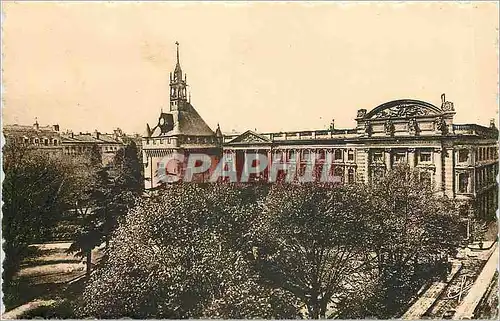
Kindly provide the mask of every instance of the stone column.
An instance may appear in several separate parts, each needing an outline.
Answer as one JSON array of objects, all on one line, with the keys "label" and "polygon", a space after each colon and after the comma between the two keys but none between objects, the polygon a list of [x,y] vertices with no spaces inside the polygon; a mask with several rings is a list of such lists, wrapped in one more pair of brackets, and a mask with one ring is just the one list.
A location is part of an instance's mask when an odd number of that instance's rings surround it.
[{"label": "stone column", "polygon": [[443,153],[441,148],[435,148],[431,156],[436,169],[435,174],[435,186],[436,190],[440,192],[440,194],[444,193],[443,176],[443,170],[442,166],[443,162]]},{"label": "stone column", "polygon": [[408,162],[410,169],[413,169],[415,167],[416,163],[416,157],[415,152],[416,152],[415,148],[409,148],[408,151]]},{"label": "stone column", "polygon": [[385,160],[386,170],[388,171],[392,169],[391,158],[391,150],[390,148],[386,148],[384,152],[385,156]]},{"label": "stone column", "polygon": [[[359,165],[362,165],[364,170],[363,180],[365,183],[369,183],[369,175],[370,175],[369,171],[370,161],[371,163],[370,154],[370,149],[367,148],[363,150],[364,154],[364,162],[361,164]],[[359,158],[355,158],[358,160],[359,160]]]},{"label": "stone column", "polygon": [[443,149],[444,165],[443,174],[444,192],[448,197],[453,198],[455,194],[455,189],[454,156],[455,158],[453,147],[444,147]]}]

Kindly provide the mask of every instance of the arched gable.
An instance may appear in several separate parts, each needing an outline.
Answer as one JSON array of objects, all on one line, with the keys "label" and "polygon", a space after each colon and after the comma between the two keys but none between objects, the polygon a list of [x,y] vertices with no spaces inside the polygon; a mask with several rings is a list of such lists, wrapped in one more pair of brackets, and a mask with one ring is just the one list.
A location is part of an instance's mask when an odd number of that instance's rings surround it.
[{"label": "arched gable", "polygon": [[429,103],[423,101],[407,99],[400,100],[396,100],[384,103],[376,107],[366,114],[365,119],[374,119],[397,118],[409,118],[419,116],[425,116],[438,115],[442,114],[442,110],[439,108]]}]

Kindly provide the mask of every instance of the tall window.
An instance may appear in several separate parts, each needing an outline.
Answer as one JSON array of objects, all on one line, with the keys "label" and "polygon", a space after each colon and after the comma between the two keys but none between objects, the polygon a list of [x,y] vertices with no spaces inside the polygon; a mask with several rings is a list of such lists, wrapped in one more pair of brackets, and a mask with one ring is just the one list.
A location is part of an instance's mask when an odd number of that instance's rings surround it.
[{"label": "tall window", "polygon": [[343,158],[342,156],[343,150],[339,149],[336,149],[334,152],[334,160],[342,160]]},{"label": "tall window", "polygon": [[466,149],[461,149],[463,150],[459,150],[458,157],[458,162],[463,163],[468,161],[469,157],[469,151]]},{"label": "tall window", "polygon": [[458,176],[458,192],[461,193],[467,193],[468,191],[469,177],[468,173],[460,173]]},{"label": "tall window", "polygon": [[350,168],[348,171],[348,183],[350,184],[355,182],[355,172],[353,168]]},{"label": "tall window", "polygon": [[354,150],[350,149],[348,151],[348,161],[354,161]]}]

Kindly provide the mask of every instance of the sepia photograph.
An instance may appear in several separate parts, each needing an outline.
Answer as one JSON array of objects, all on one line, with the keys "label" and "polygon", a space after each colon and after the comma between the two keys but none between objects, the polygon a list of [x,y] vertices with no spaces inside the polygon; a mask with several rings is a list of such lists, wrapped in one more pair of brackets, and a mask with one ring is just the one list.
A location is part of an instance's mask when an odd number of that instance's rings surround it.
[{"label": "sepia photograph", "polygon": [[495,1],[460,2],[456,1],[309,1],[2,1],[2,113],[1,117],[2,319],[447,319],[499,319],[498,179],[499,167],[499,3]]}]

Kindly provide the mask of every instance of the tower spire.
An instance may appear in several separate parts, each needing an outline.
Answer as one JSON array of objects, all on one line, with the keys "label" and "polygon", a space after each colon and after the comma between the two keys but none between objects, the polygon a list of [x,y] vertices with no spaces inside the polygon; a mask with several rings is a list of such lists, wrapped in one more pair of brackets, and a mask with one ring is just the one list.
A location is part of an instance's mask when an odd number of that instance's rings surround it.
[{"label": "tower spire", "polygon": [[177,47],[176,49],[177,57],[177,64],[180,64],[179,55],[179,43],[177,40],[175,43]]},{"label": "tower spire", "polygon": [[170,111],[183,110],[187,101],[187,92],[186,88],[187,86],[186,81],[184,76],[180,65],[179,42],[177,41],[175,42],[176,48],[176,64],[173,73],[170,78]]}]

